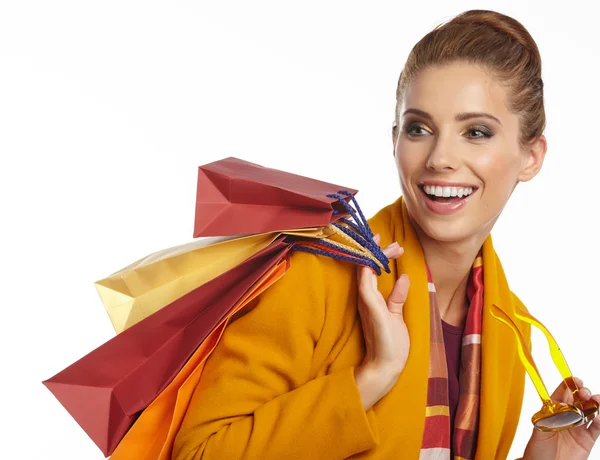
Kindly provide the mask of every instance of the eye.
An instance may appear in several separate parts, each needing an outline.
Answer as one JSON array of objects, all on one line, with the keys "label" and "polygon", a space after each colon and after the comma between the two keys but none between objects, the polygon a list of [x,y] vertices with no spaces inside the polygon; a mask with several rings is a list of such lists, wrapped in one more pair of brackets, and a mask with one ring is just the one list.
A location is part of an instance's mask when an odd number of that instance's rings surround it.
[{"label": "eye", "polygon": [[478,125],[476,126],[472,126],[467,129],[464,133],[468,138],[473,139],[480,139],[491,138],[494,134],[486,127],[482,125]]},{"label": "eye", "polygon": [[417,122],[411,122],[403,125],[403,129],[409,137],[422,137],[432,133],[424,124]]}]

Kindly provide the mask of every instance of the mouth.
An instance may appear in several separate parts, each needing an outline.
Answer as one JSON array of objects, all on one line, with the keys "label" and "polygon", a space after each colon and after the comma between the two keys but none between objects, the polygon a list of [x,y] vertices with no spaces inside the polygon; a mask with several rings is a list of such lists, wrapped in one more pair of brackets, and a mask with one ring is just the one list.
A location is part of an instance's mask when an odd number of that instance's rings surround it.
[{"label": "mouth", "polygon": [[427,206],[432,211],[441,214],[448,214],[461,209],[476,192],[479,187],[468,185],[454,186],[419,184],[418,187],[420,190]]}]

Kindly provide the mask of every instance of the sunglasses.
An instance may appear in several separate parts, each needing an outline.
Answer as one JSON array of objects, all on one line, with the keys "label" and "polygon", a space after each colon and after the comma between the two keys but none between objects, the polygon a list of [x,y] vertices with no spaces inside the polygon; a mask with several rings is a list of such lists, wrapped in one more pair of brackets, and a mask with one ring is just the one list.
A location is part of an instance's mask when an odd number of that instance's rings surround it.
[{"label": "sunglasses", "polygon": [[585,402],[581,399],[580,390],[556,341],[546,327],[530,314],[517,306],[515,310],[515,316],[521,320],[540,329],[544,334],[548,342],[551,356],[564,381],[565,386],[573,394],[573,404],[552,401],[523,336],[513,321],[505,312],[495,305],[492,305],[491,312],[492,316],[510,327],[517,338],[518,351],[519,357],[534,385],[543,403],[542,409],[532,416],[532,422],[535,428],[541,431],[559,431],[583,425],[589,426],[599,412],[599,406],[597,402],[591,399]]}]

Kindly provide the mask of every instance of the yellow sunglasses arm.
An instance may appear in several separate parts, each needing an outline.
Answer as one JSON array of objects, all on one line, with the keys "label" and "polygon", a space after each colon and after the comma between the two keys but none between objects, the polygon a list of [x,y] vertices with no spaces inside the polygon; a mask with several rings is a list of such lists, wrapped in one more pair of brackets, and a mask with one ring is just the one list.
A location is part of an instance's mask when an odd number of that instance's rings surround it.
[{"label": "yellow sunglasses arm", "polygon": [[493,317],[507,325],[511,328],[517,339],[517,348],[520,359],[531,379],[540,397],[545,404],[551,401],[549,394],[542,380],[539,372],[524,338],[518,328],[509,316],[505,312],[495,305],[492,305],[490,311]]},{"label": "yellow sunglasses arm", "polygon": [[534,316],[517,306],[515,308],[515,315],[520,319],[540,329],[544,334],[547,340],[549,347],[551,356],[563,379],[573,394],[577,393],[579,389],[572,377],[572,374],[564,356],[556,341],[548,329],[538,320]]}]

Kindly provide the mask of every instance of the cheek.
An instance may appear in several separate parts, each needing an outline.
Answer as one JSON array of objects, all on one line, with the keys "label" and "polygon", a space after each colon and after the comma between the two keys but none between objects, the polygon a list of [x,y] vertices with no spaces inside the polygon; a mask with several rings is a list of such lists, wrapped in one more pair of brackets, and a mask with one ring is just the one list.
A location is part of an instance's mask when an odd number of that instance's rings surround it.
[{"label": "cheek", "polygon": [[395,151],[395,161],[402,181],[409,179],[411,177],[422,168],[424,164],[423,157],[419,149],[415,148],[417,146],[409,144],[405,141],[400,140]]},{"label": "cheek", "polygon": [[520,158],[516,155],[507,154],[506,152],[498,152],[498,154],[481,157],[472,168],[477,171],[484,183],[486,188],[501,191],[511,192],[517,182],[517,178],[520,168]]},{"label": "cheek", "polygon": [[404,194],[408,193],[408,184],[411,180],[415,173],[415,167],[414,162],[408,154],[407,156],[405,151],[399,155],[397,153],[395,160],[398,173],[399,180],[402,190]]}]

